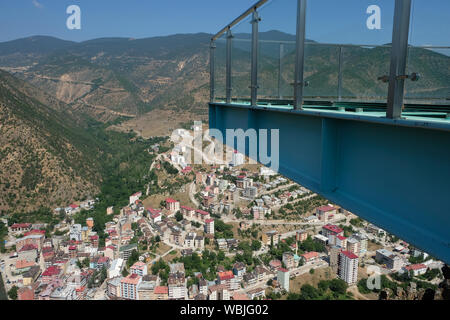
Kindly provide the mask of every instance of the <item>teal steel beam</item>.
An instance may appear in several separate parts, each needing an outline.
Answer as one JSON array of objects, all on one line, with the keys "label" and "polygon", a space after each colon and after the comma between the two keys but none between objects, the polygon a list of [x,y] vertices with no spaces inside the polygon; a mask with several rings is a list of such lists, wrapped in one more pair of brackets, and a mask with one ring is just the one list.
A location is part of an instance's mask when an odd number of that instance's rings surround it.
[{"label": "teal steel beam", "polygon": [[210,107],[210,128],[218,128],[226,137],[226,129],[279,129],[279,173],[287,177],[374,224],[399,237],[413,245],[448,263],[450,262],[450,212],[447,207],[448,197],[450,193],[450,122],[420,121],[404,119],[390,119],[383,117],[368,117],[363,115],[303,110],[279,110],[261,107],[251,107],[247,105],[212,103]]}]

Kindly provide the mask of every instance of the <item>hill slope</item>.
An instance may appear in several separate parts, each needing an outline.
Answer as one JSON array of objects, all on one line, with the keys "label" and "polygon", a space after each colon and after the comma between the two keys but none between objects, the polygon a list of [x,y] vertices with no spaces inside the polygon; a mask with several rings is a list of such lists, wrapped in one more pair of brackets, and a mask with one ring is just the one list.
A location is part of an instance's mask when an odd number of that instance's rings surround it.
[{"label": "hill slope", "polygon": [[87,135],[85,130],[78,125],[79,120],[74,116],[69,108],[52,97],[44,93],[3,71],[0,71],[0,210],[8,211],[13,210],[21,210],[25,211],[34,210],[42,205],[47,206],[68,204],[67,202],[94,195],[98,192],[101,179],[95,164],[94,158],[99,151],[97,144]]},{"label": "hill slope", "polygon": [[[140,39],[118,38],[104,38],[77,43],[46,37],[33,37],[0,44],[0,67],[44,90],[66,103],[78,114],[86,114],[104,122],[123,116],[138,118],[149,111],[165,109],[175,112],[186,112],[204,120],[207,116],[207,103],[209,95],[209,34],[199,33]],[[389,48],[345,47],[343,51],[343,65],[342,93],[344,100],[353,98],[385,100],[387,93],[387,84],[377,80],[378,77],[389,73]],[[423,99],[450,97],[450,57],[430,50],[410,49],[408,61],[408,73],[419,72],[422,78],[417,82],[408,81],[406,87],[406,97]],[[337,97],[338,47],[323,45],[308,39],[306,47],[305,76],[310,85],[304,91],[306,97]],[[250,39],[250,34],[237,33],[233,48],[233,95],[249,97],[250,93],[250,43],[245,41]],[[273,97],[278,95],[278,43],[262,43],[260,47],[259,94],[263,97]],[[295,57],[295,45],[285,44],[282,67],[282,97],[292,97],[293,91],[292,86]],[[224,42],[218,42],[216,52],[216,96],[223,96],[225,92],[225,49]],[[260,40],[293,41],[295,36],[273,30],[259,34]]]}]

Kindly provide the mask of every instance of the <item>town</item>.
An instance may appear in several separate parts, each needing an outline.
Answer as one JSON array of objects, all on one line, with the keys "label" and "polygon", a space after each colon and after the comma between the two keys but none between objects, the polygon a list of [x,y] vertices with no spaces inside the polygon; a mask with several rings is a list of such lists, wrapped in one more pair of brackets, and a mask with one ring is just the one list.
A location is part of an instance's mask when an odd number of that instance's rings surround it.
[{"label": "town", "polygon": [[4,285],[10,299],[28,300],[228,300],[295,299],[377,299],[382,296],[386,299],[420,299],[431,290],[439,298],[438,284],[444,280],[441,270],[443,263],[414,247],[292,181],[263,166],[246,164],[244,155],[234,151],[229,163],[221,165],[208,164],[188,166],[178,150],[160,147],[171,143],[166,140],[148,150],[157,156],[149,168],[156,174],[162,191],[152,195],[150,186],[129,196],[129,205],[120,208],[108,207],[104,213],[107,222],[100,226],[90,214],[99,199],[95,198],[70,204],[63,208],[55,208],[53,214],[66,217],[49,234],[44,223],[10,223],[5,217],[1,220],[8,228],[2,253],[0,268]]}]

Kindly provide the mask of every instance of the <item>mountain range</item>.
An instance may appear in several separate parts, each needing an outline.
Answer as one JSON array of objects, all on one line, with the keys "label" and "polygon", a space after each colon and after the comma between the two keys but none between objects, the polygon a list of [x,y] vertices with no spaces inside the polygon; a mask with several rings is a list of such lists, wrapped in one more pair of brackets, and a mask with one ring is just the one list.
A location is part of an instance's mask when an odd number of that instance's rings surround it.
[{"label": "mountain range", "polygon": [[[42,205],[56,205],[97,193],[103,178],[98,160],[105,152],[101,140],[92,137],[88,129],[92,124],[117,122],[117,119],[128,119],[126,128],[137,131],[136,126],[151,127],[166,127],[191,120],[206,120],[209,95],[209,48],[210,34],[198,33],[141,39],[123,38],[103,38],[78,43],[45,36],[36,36],[0,43],[0,97],[0,210],[34,209]],[[371,47],[344,46],[342,56],[342,95],[344,99],[386,99],[388,85],[376,79],[388,73],[390,56],[388,47]],[[292,82],[295,66],[295,36],[277,31],[260,32],[260,39],[274,42],[261,42],[259,58],[259,92],[262,97],[272,98],[280,95],[286,98],[292,97]],[[419,72],[422,78],[416,83],[408,81],[406,85],[406,97],[429,101],[433,99],[450,98],[450,56],[426,49],[410,48],[408,60],[408,72]],[[305,90],[306,97],[336,97],[339,62],[339,47],[307,40],[305,56],[305,76],[310,85]],[[233,96],[248,97],[250,93],[250,34],[235,34],[232,71]],[[225,96],[225,43],[218,40],[216,51],[216,97]],[[281,67],[281,89],[278,93],[279,42],[284,42]]]}]

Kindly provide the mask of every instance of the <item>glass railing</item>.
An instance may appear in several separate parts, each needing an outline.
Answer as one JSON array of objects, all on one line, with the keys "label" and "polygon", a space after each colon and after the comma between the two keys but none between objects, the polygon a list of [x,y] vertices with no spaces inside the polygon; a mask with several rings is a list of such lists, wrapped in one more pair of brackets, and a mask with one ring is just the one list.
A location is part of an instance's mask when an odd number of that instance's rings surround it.
[{"label": "glass railing", "polygon": [[[401,52],[393,34],[406,31],[394,28],[394,9],[404,13],[406,0],[399,5],[400,0],[380,0],[376,3],[381,10],[381,30],[369,29],[368,24],[377,22],[367,19],[374,11],[370,11],[372,1],[360,0],[348,0],[345,5],[338,5],[335,0],[324,0],[308,1],[304,29],[299,28],[297,21],[297,4],[305,0],[279,0],[275,1],[259,1],[244,14],[228,26],[231,33],[231,55],[227,57],[227,27],[213,39],[216,47],[215,56],[214,81],[210,82],[215,89],[215,102],[227,102],[227,59],[231,67],[228,102],[261,105],[282,105],[300,108],[310,105],[339,106],[348,102],[370,106],[378,110],[386,110],[399,103],[398,99],[390,103],[388,97],[401,95],[401,108],[405,110],[405,104],[445,105],[450,113],[450,48],[443,44],[450,39],[450,26],[443,31],[443,36],[435,37],[433,44],[418,43],[418,39],[428,39],[416,31],[426,27],[413,19],[409,28],[410,43],[403,52],[408,52],[403,61],[406,66],[405,74],[391,74],[392,52]],[[296,70],[303,70],[303,78],[301,94],[301,105],[296,106],[295,91]],[[256,9],[259,18],[257,38],[252,33],[253,13]],[[257,41],[256,73],[252,69],[252,51],[253,41]],[[421,8],[423,1],[417,0],[412,2],[411,20],[415,17],[414,12]],[[304,32],[305,42],[297,43],[297,32]],[[391,79],[396,82],[403,82],[403,86],[389,86]],[[257,95],[256,101],[251,100],[252,93]],[[396,19],[407,17],[398,14]],[[302,62],[303,69],[297,67]],[[390,43],[394,40],[395,47]]]},{"label": "glass railing", "polygon": [[215,101],[222,102],[226,101],[226,34],[225,33],[215,41],[215,46],[214,53],[215,51],[214,62],[214,77],[213,84]]},{"label": "glass railing", "polygon": [[450,20],[448,17],[450,10],[450,1],[434,0],[412,0],[411,11],[411,17],[409,33],[409,46],[407,55],[406,74],[410,76],[413,75],[418,75],[417,81],[405,81],[405,103],[423,104],[450,105]]}]

